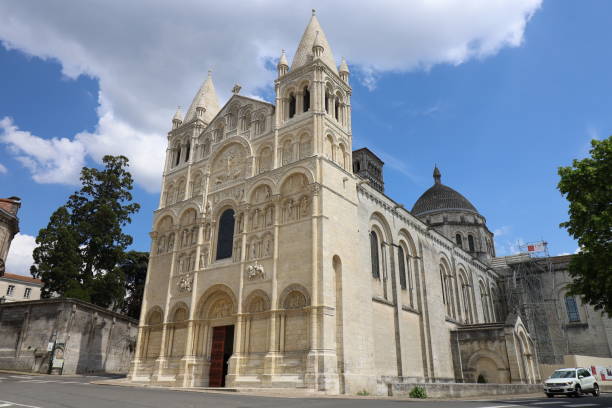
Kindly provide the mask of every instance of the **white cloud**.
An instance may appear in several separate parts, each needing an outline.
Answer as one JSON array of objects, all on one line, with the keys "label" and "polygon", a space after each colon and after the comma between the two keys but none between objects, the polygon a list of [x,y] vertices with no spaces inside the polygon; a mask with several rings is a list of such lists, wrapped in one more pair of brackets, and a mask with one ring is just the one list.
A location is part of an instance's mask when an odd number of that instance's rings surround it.
[{"label": "white cloud", "polygon": [[84,162],[84,148],[80,142],[64,138],[58,138],[46,139],[33,135],[29,132],[20,130],[13,123],[11,118],[5,116],[0,122],[0,141],[7,144],[16,157],[31,173],[34,180],[39,183],[54,183],[75,184],[78,180],[80,171]]},{"label": "white cloud", "polygon": [[9,171],[8,170],[5,166],[0,163],[0,174],[5,174]]},{"label": "white cloud", "polygon": [[[373,89],[381,74],[429,68],[437,64],[460,64],[470,59],[493,55],[503,47],[516,47],[522,44],[526,24],[541,5],[541,0],[440,0],[433,2],[380,1],[374,2],[334,1],[284,2],[277,0],[206,2],[199,0],[185,0],[179,4],[160,0],[119,2],[98,0],[88,1],[5,0],[0,3],[0,39],[7,48],[14,48],[36,57],[58,59],[65,75],[71,79],[86,74],[99,80],[101,105],[97,130],[91,134],[81,133],[75,140],[53,139],[51,146],[73,147],[73,159],[83,147],[78,142],[97,143],[85,146],[86,152],[97,159],[104,153],[121,152],[131,158],[137,182],[149,189],[159,188],[153,181],[159,177],[161,162],[151,167],[143,159],[147,157],[150,164],[164,155],[164,136],[176,105],[189,103],[209,68],[213,68],[216,85],[222,97],[228,97],[233,84],[239,81],[244,87],[244,94],[261,94],[261,89],[272,86],[275,73],[266,68],[278,57],[281,47],[293,52],[308,20],[311,7],[315,6],[336,57],[346,56],[358,79]],[[21,161],[42,181],[63,180],[68,171],[53,162],[47,167],[48,162],[21,146],[16,149]]]},{"label": "white cloud", "polygon": [[511,228],[513,227],[505,225],[507,226],[502,226],[494,230],[493,233],[495,237],[507,236],[510,232],[513,229]]},{"label": "white cloud", "polygon": [[11,273],[30,276],[30,267],[32,266],[33,262],[32,252],[36,246],[35,237],[25,234],[17,233],[12,242],[6,262],[6,272]]}]

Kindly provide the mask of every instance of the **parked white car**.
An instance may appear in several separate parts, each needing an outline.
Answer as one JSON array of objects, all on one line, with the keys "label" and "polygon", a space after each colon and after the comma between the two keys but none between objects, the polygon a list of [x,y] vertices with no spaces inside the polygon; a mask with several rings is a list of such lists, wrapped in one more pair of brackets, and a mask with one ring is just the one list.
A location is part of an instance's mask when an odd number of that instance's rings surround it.
[{"label": "parked white car", "polygon": [[549,398],[557,394],[562,394],[575,397],[585,393],[590,393],[597,398],[600,393],[599,386],[596,379],[587,369],[581,368],[563,368],[555,371],[544,383],[544,391]]}]

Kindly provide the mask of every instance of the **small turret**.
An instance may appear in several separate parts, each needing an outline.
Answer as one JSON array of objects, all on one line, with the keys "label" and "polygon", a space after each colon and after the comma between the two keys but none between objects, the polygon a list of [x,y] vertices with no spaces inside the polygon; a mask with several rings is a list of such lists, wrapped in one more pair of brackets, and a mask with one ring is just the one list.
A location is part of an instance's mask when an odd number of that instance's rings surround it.
[{"label": "small turret", "polygon": [[349,78],[349,74],[350,72],[346,60],[343,56],[342,59],[341,63],[339,67],[339,73],[340,77],[344,82],[348,83]]},{"label": "small turret", "polygon": [[199,120],[204,120],[204,115],[206,111],[206,107],[200,105],[196,107],[196,118],[201,119]]},{"label": "small turret", "polygon": [[435,184],[441,184],[441,173],[439,169],[438,170],[437,165],[435,165],[433,173],[433,176]]},{"label": "small turret", "polygon": [[287,74],[289,69],[289,65],[286,56],[285,51],[283,48],[277,67],[278,77],[280,77]]},{"label": "small turret", "polygon": [[183,120],[183,118],[180,106],[179,106],[172,120],[172,129],[176,129],[177,128],[182,124]]},{"label": "small turret", "polygon": [[320,40],[319,35],[319,31],[317,31],[313,45],[312,50],[315,59],[316,58],[321,58],[323,54],[324,50],[324,46],[322,41]]}]

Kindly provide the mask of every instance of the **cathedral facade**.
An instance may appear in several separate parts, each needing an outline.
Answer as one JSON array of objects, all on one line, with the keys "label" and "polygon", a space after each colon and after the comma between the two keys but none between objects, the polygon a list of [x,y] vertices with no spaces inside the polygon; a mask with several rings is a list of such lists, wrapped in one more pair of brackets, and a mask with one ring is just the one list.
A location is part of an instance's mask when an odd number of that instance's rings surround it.
[{"label": "cathedral facade", "polygon": [[434,172],[434,184],[409,211],[384,194],[383,162],[366,148],[352,152],[351,93],[348,64],[343,60],[339,66],[314,12],[289,66],[284,51],[279,60],[274,104],[240,96],[238,85],[224,107],[219,104],[210,73],[183,118],[177,111],[170,131],[159,207],[154,214],[150,260],[136,351],[129,376],[132,381],[183,387],[296,387],[333,393],[380,392],[389,383],[414,382],[460,382],[535,383],[540,377],[532,340],[518,316],[506,316],[499,303],[498,274],[489,266],[494,254],[493,239],[485,220],[465,197],[442,183],[439,169]]}]

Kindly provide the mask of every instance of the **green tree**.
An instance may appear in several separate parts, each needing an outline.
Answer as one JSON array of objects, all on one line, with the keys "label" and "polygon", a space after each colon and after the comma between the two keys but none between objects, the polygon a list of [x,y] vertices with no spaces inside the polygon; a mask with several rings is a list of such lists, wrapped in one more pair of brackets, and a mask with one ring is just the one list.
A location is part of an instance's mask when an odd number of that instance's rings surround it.
[{"label": "green tree", "polygon": [[[129,160],[123,156],[107,156],[102,157],[104,168],[100,169],[84,167],[81,172],[82,188],[70,196],[67,204],[56,211],[47,228],[40,231],[37,241],[39,245],[35,250],[39,254],[32,269],[45,283],[49,281],[50,290],[61,296],[78,298],[106,308],[118,308],[122,304],[125,293],[123,272],[117,266],[123,261],[127,247],[132,243],[132,237],[122,232],[122,228],[131,222],[131,215],[139,210],[140,206],[132,201],[133,180],[127,169]],[[60,266],[50,268],[45,265],[60,265],[53,256],[61,254],[64,245],[69,245],[72,251],[70,266],[65,272],[60,271]],[[59,233],[71,237],[68,244],[58,237]],[[71,276],[70,282],[56,276],[61,276]],[[78,252],[78,262],[72,254]],[[79,286],[75,290],[72,286]]]},{"label": "green tree", "polygon": [[590,157],[580,160],[574,160],[571,166],[559,168],[558,173],[560,177],[558,188],[569,202],[569,220],[559,225],[566,228],[571,236],[577,240],[580,248],[579,252],[573,256],[569,266],[569,272],[574,281],[569,286],[571,294],[579,296],[597,310],[602,310],[612,317],[612,135],[603,141],[593,140],[591,144]]},{"label": "green tree", "polygon": [[44,284],[41,295],[44,299],[56,294],[61,294],[68,297],[90,300],[83,289],[80,277],[81,260],[77,236],[71,225],[69,213],[65,206],[61,206],[53,213],[46,228],[41,229],[36,239],[37,246],[33,252],[34,265],[30,269],[32,276],[42,280]]},{"label": "green tree", "polygon": [[125,297],[121,309],[122,313],[139,320],[144,290],[147,272],[149,256],[148,252],[129,251],[124,259],[117,267],[121,272],[125,281]]}]

